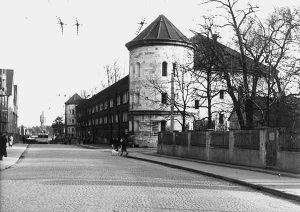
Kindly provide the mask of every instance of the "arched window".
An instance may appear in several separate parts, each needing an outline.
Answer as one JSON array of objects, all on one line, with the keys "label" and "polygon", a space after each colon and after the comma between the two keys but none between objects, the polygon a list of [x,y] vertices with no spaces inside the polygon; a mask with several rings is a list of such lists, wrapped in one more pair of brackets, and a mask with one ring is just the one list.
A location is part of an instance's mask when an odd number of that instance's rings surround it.
[{"label": "arched window", "polygon": [[140,64],[138,61],[136,64],[136,76],[139,77],[140,77]]},{"label": "arched window", "polygon": [[167,76],[167,62],[164,61],[162,64],[162,76]]},{"label": "arched window", "polygon": [[132,77],[135,77],[135,67],[132,63],[130,66]]}]

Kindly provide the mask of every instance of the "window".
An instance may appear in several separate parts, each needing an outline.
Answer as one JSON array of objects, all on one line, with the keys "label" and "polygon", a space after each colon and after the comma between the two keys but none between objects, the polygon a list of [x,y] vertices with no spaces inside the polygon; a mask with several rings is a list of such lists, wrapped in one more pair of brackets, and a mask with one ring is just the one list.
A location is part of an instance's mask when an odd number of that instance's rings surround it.
[{"label": "window", "polygon": [[176,69],[177,68],[177,64],[175,63],[173,63],[173,74],[176,76],[178,76],[178,73]]},{"label": "window", "polygon": [[161,122],[161,131],[166,131],[166,121],[164,120],[162,121]]},{"label": "window", "polygon": [[103,122],[105,124],[107,124],[107,116],[105,116]]},{"label": "window", "polygon": [[138,63],[140,62],[136,63],[136,73],[137,77],[140,77],[140,63]]},{"label": "window", "polygon": [[127,103],[128,101],[128,92],[125,92],[123,95],[123,104]]},{"label": "window", "polygon": [[104,110],[103,109],[103,104],[101,102],[100,107],[100,111]]},{"label": "window", "polygon": [[224,99],[224,94],[225,90],[220,90],[220,99]]},{"label": "window", "polygon": [[117,105],[120,105],[121,103],[121,98],[119,94],[117,97]]},{"label": "window", "polygon": [[114,104],[113,103],[113,99],[110,99],[110,108],[112,108]]},{"label": "window", "polygon": [[128,116],[127,112],[123,112],[122,117],[122,121],[125,122],[128,120]]},{"label": "window", "polygon": [[135,120],[133,123],[134,126],[133,127],[135,132],[139,132],[140,121],[139,120]]},{"label": "window", "polygon": [[114,123],[114,115],[112,113],[110,116],[110,123]]},{"label": "window", "polygon": [[99,122],[99,124],[103,124],[103,119],[104,118],[100,117]]},{"label": "window", "polygon": [[167,93],[162,93],[161,96],[161,103],[163,104],[167,104]]},{"label": "window", "polygon": [[105,111],[108,107],[108,101],[105,101],[104,105],[104,109]]},{"label": "window", "polygon": [[72,110],[72,114],[76,113],[75,112],[73,108]]},{"label": "window", "polygon": [[164,61],[162,64],[162,76],[167,76],[167,62]]},{"label": "window", "polygon": [[132,76],[135,77],[135,69],[134,65],[131,65],[132,72]]},{"label": "window", "polygon": [[195,100],[195,109],[199,109],[199,100]]},{"label": "window", "polygon": [[224,114],[220,113],[219,116],[219,124],[224,124]]},{"label": "window", "polygon": [[72,129],[72,133],[73,132],[76,130],[74,128],[70,128]]},{"label": "window", "polygon": [[140,104],[140,93],[136,93],[135,96],[134,102],[137,104]]},{"label": "window", "polygon": [[74,119],[72,119],[72,123],[74,123]]}]

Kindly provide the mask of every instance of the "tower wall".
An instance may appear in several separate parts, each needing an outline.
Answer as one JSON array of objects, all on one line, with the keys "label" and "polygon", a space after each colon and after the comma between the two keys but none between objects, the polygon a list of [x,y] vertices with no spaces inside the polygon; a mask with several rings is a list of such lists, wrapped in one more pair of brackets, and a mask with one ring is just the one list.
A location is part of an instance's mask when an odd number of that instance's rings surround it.
[{"label": "tower wall", "polygon": [[[184,64],[193,60],[193,53],[192,49],[183,46],[167,44],[169,45],[161,45],[143,46],[130,50],[129,86],[130,100],[130,130],[133,131],[133,135],[134,143],[140,146],[156,147],[157,143],[157,134],[161,129],[161,121],[166,120],[166,127],[168,128],[170,124],[169,117],[170,109],[171,111],[170,105],[162,104],[161,101],[161,93],[157,87],[160,87],[165,90],[168,96],[170,96],[171,88],[171,75],[173,68],[173,63]],[[162,76],[162,63],[167,62],[167,72],[166,76]],[[175,121],[175,130],[181,130],[181,126]]]}]

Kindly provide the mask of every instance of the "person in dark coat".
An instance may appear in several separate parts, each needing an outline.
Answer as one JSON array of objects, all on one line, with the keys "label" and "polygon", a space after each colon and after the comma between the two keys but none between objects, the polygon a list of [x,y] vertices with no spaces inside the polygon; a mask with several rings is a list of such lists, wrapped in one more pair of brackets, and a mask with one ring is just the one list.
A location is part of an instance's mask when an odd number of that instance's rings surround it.
[{"label": "person in dark coat", "polygon": [[127,137],[124,137],[126,138],[122,138],[120,141],[121,145],[121,155],[120,153],[121,157],[125,151],[126,153],[126,157],[128,154],[126,146],[127,148]]},{"label": "person in dark coat", "polygon": [[4,155],[4,157],[7,157],[7,150],[6,152],[7,141],[6,137],[2,132],[0,135],[0,160],[2,160]]}]

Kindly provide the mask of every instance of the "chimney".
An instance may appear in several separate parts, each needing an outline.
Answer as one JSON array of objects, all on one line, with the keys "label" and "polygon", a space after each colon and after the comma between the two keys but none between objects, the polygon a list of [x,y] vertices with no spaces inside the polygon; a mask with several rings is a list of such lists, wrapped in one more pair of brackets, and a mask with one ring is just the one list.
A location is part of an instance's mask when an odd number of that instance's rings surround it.
[{"label": "chimney", "polygon": [[219,37],[218,34],[212,34],[212,37],[213,41],[217,41],[218,37]]}]

